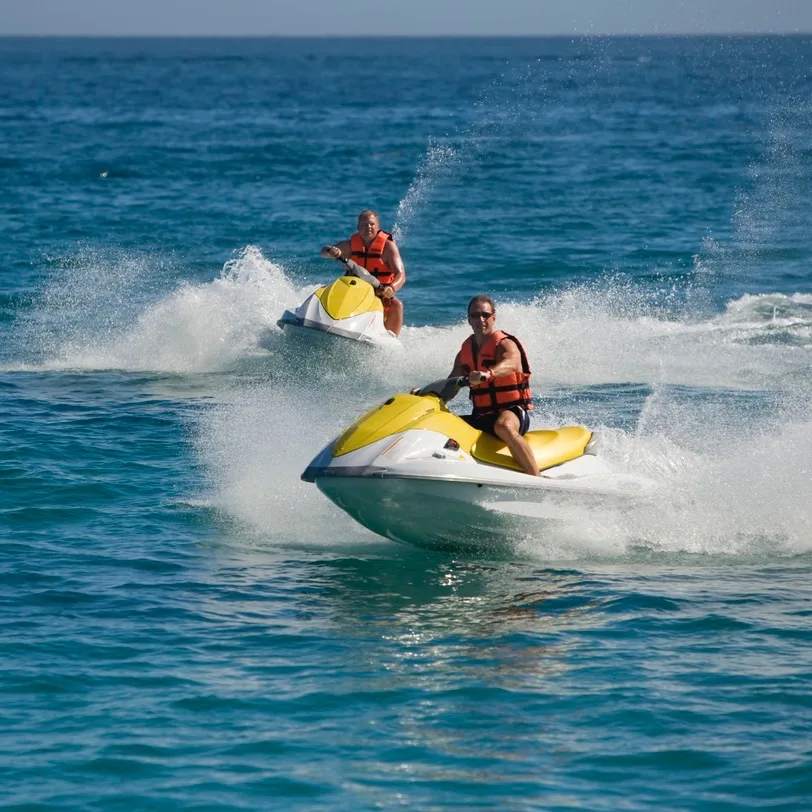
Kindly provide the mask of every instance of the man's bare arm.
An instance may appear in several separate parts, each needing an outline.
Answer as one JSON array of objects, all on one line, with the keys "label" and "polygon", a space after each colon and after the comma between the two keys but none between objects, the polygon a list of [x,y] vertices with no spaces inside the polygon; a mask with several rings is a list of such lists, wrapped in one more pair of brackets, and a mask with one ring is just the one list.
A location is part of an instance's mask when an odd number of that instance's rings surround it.
[{"label": "man's bare arm", "polygon": [[[452,378],[461,376],[465,374],[465,370],[461,362],[461,355],[462,354],[458,353],[455,358],[454,365],[448,377]],[[451,400],[455,397],[459,390],[457,390],[445,401]]]},{"label": "man's bare arm", "polygon": [[322,248],[320,252],[320,255],[325,258],[331,258],[338,259],[342,256],[349,257],[351,252],[351,242],[345,240],[333,245],[327,245]]},{"label": "man's bare arm", "polygon": [[393,240],[388,240],[385,245],[382,258],[385,263],[392,269],[395,274],[395,278],[390,286],[396,291],[402,287],[406,280],[406,271],[398,248]]},{"label": "man's bare arm", "polygon": [[510,339],[505,339],[497,345],[495,353],[495,362],[491,369],[495,378],[499,378],[514,372],[522,372],[522,363],[521,354],[515,342]]}]

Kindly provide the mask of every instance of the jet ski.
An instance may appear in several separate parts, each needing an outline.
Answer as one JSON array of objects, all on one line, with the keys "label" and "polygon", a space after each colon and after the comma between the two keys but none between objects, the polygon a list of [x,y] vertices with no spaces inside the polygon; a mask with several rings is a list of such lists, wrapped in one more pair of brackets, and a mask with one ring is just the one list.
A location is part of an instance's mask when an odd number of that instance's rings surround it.
[{"label": "jet ski", "polygon": [[375,290],[380,287],[380,282],[368,271],[350,259],[342,259],[348,272],[328,285],[320,287],[311,294],[294,310],[286,310],[276,324],[285,331],[295,327],[323,333],[381,347],[401,346],[397,337],[385,327],[383,306],[380,298],[375,295]]},{"label": "jet ski", "polygon": [[581,425],[530,431],[524,436],[533,449],[542,477],[529,476],[516,464],[502,440],[477,430],[447,408],[445,401],[469,382],[465,376],[433,382],[415,394],[396,394],[360,417],[313,459],[300,478],[316,484],[319,490],[363,526],[390,539],[428,549],[447,549],[501,547],[543,530],[569,523],[586,508],[615,509],[646,494],[651,484],[635,476],[613,473],[598,455],[599,437]]}]

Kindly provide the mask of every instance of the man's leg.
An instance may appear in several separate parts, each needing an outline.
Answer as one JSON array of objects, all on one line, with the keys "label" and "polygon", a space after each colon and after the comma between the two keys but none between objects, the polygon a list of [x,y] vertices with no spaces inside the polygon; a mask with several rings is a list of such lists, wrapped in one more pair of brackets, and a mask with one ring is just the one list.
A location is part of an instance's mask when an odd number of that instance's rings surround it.
[{"label": "man's leg", "polygon": [[384,313],[384,326],[396,336],[398,336],[402,328],[403,322],[403,306],[400,300],[395,297],[390,300],[390,305]]},{"label": "man's leg", "polygon": [[508,410],[500,412],[494,426],[494,432],[508,447],[514,459],[523,469],[526,473],[532,476],[540,476],[533,452],[528,443],[520,434],[520,421],[515,413]]}]

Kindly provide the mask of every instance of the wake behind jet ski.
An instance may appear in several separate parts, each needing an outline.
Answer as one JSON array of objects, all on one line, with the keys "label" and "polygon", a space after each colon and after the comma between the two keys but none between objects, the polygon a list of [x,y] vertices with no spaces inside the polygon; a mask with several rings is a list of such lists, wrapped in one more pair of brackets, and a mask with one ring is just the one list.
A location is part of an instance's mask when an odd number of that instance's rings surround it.
[{"label": "wake behind jet ski", "polygon": [[312,460],[302,476],[363,526],[387,538],[430,549],[502,546],[530,533],[567,520],[567,516],[586,507],[622,505],[628,498],[644,494],[649,484],[638,477],[613,473],[597,455],[597,438],[583,426],[530,431],[526,435],[542,477],[534,477],[522,471],[502,441],[471,426],[444,405],[468,380],[463,376],[431,383],[416,394],[396,394],[360,417]]}]

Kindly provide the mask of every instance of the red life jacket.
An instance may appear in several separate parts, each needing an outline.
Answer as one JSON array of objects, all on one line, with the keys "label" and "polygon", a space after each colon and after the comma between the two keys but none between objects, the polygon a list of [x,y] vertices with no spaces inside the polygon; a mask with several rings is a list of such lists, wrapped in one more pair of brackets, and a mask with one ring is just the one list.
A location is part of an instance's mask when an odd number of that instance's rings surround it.
[{"label": "red life jacket", "polygon": [[460,351],[460,362],[466,374],[476,370],[490,369],[495,363],[496,346],[507,338],[515,342],[521,355],[522,371],[486,381],[470,387],[470,397],[473,403],[473,415],[478,416],[495,413],[514,406],[520,406],[529,411],[533,410],[532,395],[529,385],[531,371],[525,351],[521,343],[513,336],[495,329],[478,352],[473,334],[464,342]]},{"label": "red life jacket", "polygon": [[351,244],[351,258],[371,273],[384,285],[391,285],[395,278],[395,273],[383,260],[383,252],[386,243],[392,235],[380,229],[367,250],[359,234],[353,234],[350,240]]}]

